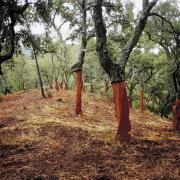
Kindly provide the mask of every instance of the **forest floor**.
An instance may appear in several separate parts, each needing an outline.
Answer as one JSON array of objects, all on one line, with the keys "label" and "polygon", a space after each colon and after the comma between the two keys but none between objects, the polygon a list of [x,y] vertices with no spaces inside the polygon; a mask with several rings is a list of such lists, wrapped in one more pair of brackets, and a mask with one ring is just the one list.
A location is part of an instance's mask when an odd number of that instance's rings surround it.
[{"label": "forest floor", "polygon": [[22,179],[26,180],[31,179],[41,180],[45,179],[56,180],[60,179],[64,180],[74,179],[111,180],[120,179],[124,180],[129,179],[135,180],[136,179],[163,180],[180,179],[180,134],[172,130],[172,124],[169,120],[161,118],[147,111],[143,113],[133,107],[130,111],[130,117],[132,125],[132,137],[130,141],[126,142],[117,142],[114,138],[116,134],[117,124],[114,114],[114,105],[111,99],[106,97],[102,98],[94,94],[88,93],[83,93],[83,115],[79,116],[75,115],[74,111],[75,101],[75,91],[64,90],[57,94],[51,99],[41,99],[38,91],[20,92],[4,96],[4,101],[0,103],[0,179],[7,179],[11,180],[18,179]]}]

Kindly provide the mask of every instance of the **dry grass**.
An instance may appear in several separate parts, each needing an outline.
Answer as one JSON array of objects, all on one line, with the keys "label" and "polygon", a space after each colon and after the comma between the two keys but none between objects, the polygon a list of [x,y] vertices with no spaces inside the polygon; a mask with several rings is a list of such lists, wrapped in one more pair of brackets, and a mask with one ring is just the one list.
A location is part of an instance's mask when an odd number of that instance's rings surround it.
[{"label": "dry grass", "polygon": [[[102,99],[93,94],[84,93],[83,100],[83,116],[76,116],[74,112],[74,102],[75,92],[71,91],[61,91],[59,95],[47,100],[41,99],[39,92],[35,91],[29,92],[20,92],[3,97],[4,101],[0,103],[0,179],[76,179],[97,179],[101,180],[126,179],[158,179],[180,179],[179,171],[180,163],[180,144],[179,133],[171,130],[171,122],[154,115],[149,112],[141,113],[139,110],[131,109],[132,135],[132,139],[128,142],[116,142],[114,138],[116,133],[117,123],[114,117],[114,107],[111,99]],[[62,98],[62,103],[57,100],[60,97]]]}]

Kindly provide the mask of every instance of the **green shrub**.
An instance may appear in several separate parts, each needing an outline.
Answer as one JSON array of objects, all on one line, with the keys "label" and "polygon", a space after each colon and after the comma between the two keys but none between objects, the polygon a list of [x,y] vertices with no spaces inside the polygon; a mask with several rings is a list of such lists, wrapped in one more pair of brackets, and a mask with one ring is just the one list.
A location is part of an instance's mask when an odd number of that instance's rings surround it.
[{"label": "green shrub", "polygon": [[140,104],[139,100],[134,100],[133,103],[133,107],[137,109],[140,108]]}]

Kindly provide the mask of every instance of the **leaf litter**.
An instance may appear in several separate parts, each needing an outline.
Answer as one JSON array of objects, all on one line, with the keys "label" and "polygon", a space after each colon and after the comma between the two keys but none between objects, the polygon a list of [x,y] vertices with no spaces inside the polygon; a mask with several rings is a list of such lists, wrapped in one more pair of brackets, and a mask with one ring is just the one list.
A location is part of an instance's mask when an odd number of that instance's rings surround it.
[{"label": "leaf litter", "polygon": [[74,113],[75,105],[75,92],[70,90],[63,90],[50,99],[41,99],[39,92],[34,90],[27,92],[20,92],[4,96],[4,101],[0,103],[0,179],[92,179],[96,180],[137,179],[158,179],[180,179],[180,143],[179,132],[172,131],[172,124],[169,120],[161,118],[147,111],[143,113],[133,107],[130,111],[130,117],[132,125],[131,140],[126,142],[119,142],[115,140],[117,124],[114,114],[114,105],[111,98],[105,97],[101,98],[91,93],[83,93],[83,113],[80,117]]}]

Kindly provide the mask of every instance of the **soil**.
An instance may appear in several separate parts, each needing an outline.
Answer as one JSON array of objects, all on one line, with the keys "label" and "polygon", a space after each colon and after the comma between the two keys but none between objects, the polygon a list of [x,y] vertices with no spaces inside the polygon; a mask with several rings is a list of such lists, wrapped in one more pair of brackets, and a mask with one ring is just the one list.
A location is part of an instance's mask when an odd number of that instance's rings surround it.
[{"label": "soil", "polygon": [[101,97],[92,93],[83,93],[83,115],[75,115],[75,92],[70,90],[62,90],[54,95],[51,99],[41,99],[39,92],[35,91],[21,92],[7,95],[3,97],[3,102],[0,102],[0,179],[17,180],[15,179],[31,180],[57,180],[82,179],[86,180],[90,179],[95,180],[119,180],[134,179],[165,180],[180,179],[180,137],[178,132],[172,130],[172,121],[160,117],[148,111],[142,112],[131,107],[130,114],[130,118],[132,126],[131,139],[128,141],[120,141],[115,139],[117,127],[117,123],[114,114],[114,104],[111,98]]}]

